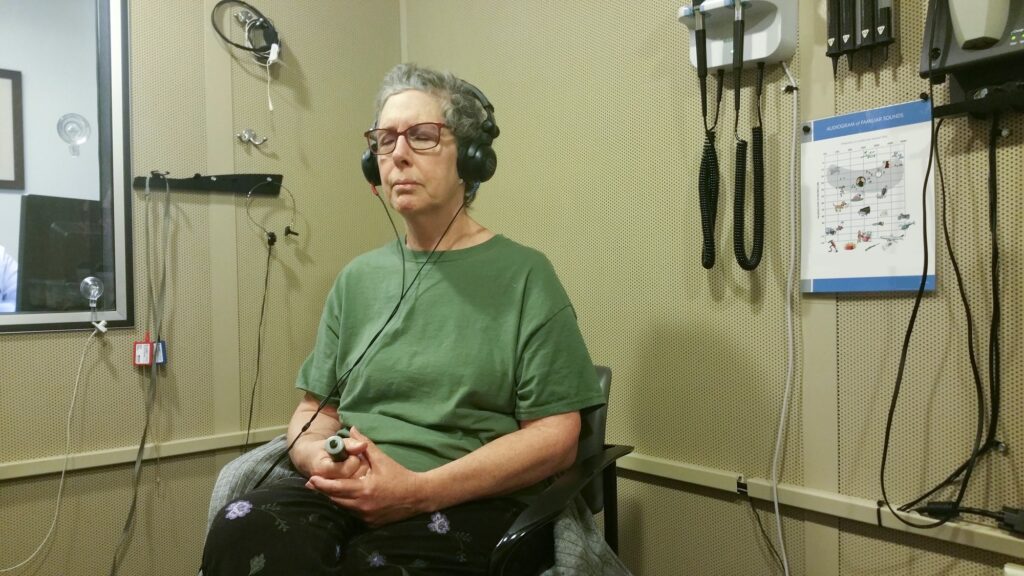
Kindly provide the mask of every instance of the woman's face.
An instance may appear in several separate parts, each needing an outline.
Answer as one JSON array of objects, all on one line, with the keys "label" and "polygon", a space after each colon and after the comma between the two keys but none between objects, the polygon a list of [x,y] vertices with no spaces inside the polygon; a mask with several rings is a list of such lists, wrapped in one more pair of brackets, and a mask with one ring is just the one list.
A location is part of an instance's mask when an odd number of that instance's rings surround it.
[{"label": "woman's face", "polygon": [[[399,136],[393,153],[377,156],[383,188],[393,208],[406,219],[426,216],[451,217],[461,204],[465,188],[457,173],[457,144],[451,130],[446,127],[441,129],[439,145],[427,150],[413,150],[405,136]],[[440,101],[430,94],[413,89],[390,96],[382,108],[377,127],[402,131],[413,125],[425,122],[444,122]]]}]

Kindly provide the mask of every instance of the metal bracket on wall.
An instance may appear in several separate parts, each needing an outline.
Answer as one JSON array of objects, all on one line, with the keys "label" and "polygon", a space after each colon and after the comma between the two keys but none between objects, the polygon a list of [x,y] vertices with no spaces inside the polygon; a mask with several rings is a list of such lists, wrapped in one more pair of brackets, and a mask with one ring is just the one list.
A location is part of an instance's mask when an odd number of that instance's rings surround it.
[{"label": "metal bracket on wall", "polygon": [[[187,178],[167,178],[164,172],[152,171],[150,178],[150,189],[159,191],[165,189],[165,183],[172,190],[180,190],[202,192],[224,192],[258,196],[279,196],[284,175],[276,174],[248,174],[202,175],[197,173]],[[147,177],[141,176],[133,178],[133,188],[137,190],[145,189]]]},{"label": "metal bracket on wall", "polygon": [[257,133],[252,128],[247,128],[235,136],[243,143],[253,144],[251,145],[258,147],[267,141],[269,137],[259,137]]}]

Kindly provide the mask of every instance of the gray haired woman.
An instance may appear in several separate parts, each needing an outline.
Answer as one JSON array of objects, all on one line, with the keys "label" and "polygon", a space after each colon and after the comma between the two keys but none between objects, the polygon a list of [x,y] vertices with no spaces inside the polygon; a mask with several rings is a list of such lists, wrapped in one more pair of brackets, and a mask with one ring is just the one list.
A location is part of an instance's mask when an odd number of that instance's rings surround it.
[{"label": "gray haired woman", "polygon": [[[225,505],[212,524],[203,558],[204,576],[259,574],[357,574],[365,572],[405,574],[486,574],[492,549],[523,507],[516,496],[536,492],[544,481],[574,462],[582,409],[601,404],[604,400],[570,302],[547,257],[483,226],[465,212],[479,184],[491,178],[497,165],[492,143],[498,134],[491,105],[478,89],[450,74],[403,63],[388,73],[378,94],[375,127],[364,134],[369,145],[361,167],[375,194],[405,221],[406,236],[354,259],[342,270],[327,297],[314,348],[299,371],[296,386],[305,392],[287,430],[294,476],[267,484]],[[345,427],[344,459],[336,462],[325,450],[325,441]]]}]

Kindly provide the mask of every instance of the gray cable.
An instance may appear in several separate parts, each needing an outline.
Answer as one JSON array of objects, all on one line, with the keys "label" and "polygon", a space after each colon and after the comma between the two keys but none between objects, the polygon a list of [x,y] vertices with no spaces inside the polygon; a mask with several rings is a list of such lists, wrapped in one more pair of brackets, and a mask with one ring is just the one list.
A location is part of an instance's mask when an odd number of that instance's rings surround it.
[{"label": "gray cable", "polygon": [[[151,268],[149,211],[150,177],[147,177],[145,195],[146,203],[145,230],[146,228],[147,280],[152,314],[153,342],[159,342],[161,338],[163,313],[166,293],[166,276],[170,220],[170,193],[169,182],[164,177],[165,187],[164,210],[161,243],[163,257],[161,261],[161,273],[157,292],[154,296]],[[134,465],[133,480],[133,492],[130,508],[122,532],[120,540],[115,550],[111,568],[110,576],[116,576],[120,567],[133,525],[138,501],[138,494],[143,460],[158,380],[155,353],[152,358],[153,362],[149,367],[150,379],[147,395],[144,426]]]}]

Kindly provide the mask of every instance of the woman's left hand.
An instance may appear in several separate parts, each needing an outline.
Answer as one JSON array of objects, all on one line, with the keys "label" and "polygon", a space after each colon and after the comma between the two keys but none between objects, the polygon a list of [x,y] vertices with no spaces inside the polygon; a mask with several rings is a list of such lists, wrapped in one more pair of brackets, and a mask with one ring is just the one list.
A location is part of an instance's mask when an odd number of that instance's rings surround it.
[{"label": "woman's left hand", "polygon": [[330,479],[315,475],[310,477],[306,486],[325,494],[338,505],[351,511],[371,526],[378,526],[404,519],[419,513],[431,511],[428,505],[422,475],[407,469],[386,455],[368,438],[352,427],[350,437],[363,443],[361,453],[370,468],[363,477],[348,479]]}]

